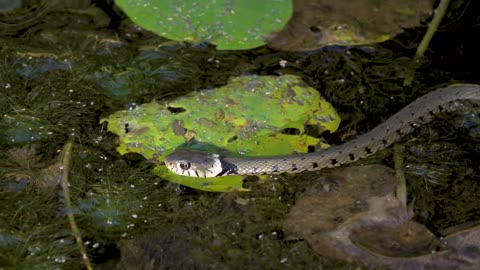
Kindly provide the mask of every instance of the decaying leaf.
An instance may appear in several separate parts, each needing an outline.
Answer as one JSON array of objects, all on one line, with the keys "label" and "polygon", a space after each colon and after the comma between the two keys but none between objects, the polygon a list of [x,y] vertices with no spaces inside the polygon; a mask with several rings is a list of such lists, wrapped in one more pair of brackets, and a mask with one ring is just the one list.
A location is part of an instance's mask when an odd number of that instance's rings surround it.
[{"label": "decaying leaf", "polygon": [[324,177],[315,185],[301,196],[291,210],[284,222],[284,228],[292,234],[299,235],[307,241],[318,254],[339,259],[363,264],[369,268],[387,267],[389,269],[478,269],[480,265],[480,227],[476,227],[451,234],[442,239],[434,235],[423,225],[412,220],[412,215],[407,211],[393,194],[395,183],[393,170],[384,166],[372,165],[371,166],[349,167],[338,170],[328,176]]},{"label": "decaying leaf", "polygon": [[286,26],[280,31],[270,37],[267,44],[276,49],[293,51],[312,50],[328,45],[349,45],[370,44],[385,41],[402,32],[405,28],[416,27],[432,13],[435,0],[384,0],[380,1],[364,0],[349,1],[343,0],[332,1],[328,0],[295,0],[293,14]]}]

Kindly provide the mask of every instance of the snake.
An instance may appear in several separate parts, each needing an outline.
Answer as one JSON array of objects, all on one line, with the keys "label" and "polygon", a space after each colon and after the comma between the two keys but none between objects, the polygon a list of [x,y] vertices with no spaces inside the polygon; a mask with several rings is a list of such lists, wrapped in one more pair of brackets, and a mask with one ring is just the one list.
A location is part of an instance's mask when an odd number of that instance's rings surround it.
[{"label": "snake", "polygon": [[241,156],[227,156],[200,150],[177,149],[165,157],[165,164],[167,168],[177,174],[193,177],[215,177],[231,175],[255,175],[268,174],[295,173],[320,170],[326,168],[332,168],[355,162],[366,157],[370,156],[380,150],[384,149],[421,125],[430,122],[437,113],[457,110],[460,101],[467,100],[480,100],[480,85],[470,84],[453,84],[446,87],[437,89],[420,97],[371,130],[347,142],[316,152],[294,154],[282,156],[251,157]]}]

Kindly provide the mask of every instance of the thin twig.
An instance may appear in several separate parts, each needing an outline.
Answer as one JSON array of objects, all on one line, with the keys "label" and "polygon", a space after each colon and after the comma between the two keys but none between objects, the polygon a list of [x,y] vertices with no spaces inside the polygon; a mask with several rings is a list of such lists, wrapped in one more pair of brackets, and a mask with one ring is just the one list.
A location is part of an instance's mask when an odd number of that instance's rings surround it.
[{"label": "thin twig", "polygon": [[438,6],[434,12],[434,16],[422,40],[417,48],[417,50],[413,60],[413,63],[407,72],[404,81],[403,86],[407,86],[411,85],[414,76],[414,72],[416,69],[418,64],[423,57],[435,32],[436,32],[444,16],[449,5],[449,0],[441,0]]},{"label": "thin twig", "polygon": [[87,270],[93,270],[93,268],[85,249],[83,245],[83,242],[79,228],[77,226],[72,209],[72,207],[69,189],[69,175],[72,158],[72,143],[68,141],[66,145],[65,145],[61,155],[61,161],[62,179],[61,184],[67,212],[67,215],[71,229],[75,237],[77,245]]}]

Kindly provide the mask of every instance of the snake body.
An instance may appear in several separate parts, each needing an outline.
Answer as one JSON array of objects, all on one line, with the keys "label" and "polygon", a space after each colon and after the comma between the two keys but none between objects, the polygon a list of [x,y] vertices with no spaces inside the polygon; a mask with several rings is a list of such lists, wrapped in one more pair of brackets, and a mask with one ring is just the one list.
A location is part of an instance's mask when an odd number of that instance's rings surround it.
[{"label": "snake body", "polygon": [[312,171],[344,165],[369,156],[382,149],[387,147],[419,125],[431,121],[436,113],[444,111],[450,111],[456,109],[458,100],[480,100],[480,85],[464,84],[455,84],[424,95],[408,105],[384,122],[368,132],[352,140],[340,145],[334,146],[322,151],[302,154],[294,154],[286,156],[262,157],[230,157],[202,151],[178,149],[167,157],[165,163],[168,168],[178,174],[196,177],[213,177],[229,175],[252,175],[265,174],[296,173],[304,171]]}]

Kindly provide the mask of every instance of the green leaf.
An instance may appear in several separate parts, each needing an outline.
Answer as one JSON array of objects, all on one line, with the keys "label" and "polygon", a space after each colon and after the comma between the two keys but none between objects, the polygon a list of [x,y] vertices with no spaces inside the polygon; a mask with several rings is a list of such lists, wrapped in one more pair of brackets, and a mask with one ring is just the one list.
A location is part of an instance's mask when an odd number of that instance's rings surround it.
[{"label": "green leaf", "polygon": [[254,48],[265,44],[265,38],[274,31],[278,31],[286,24],[292,13],[292,0],[244,0],[240,1],[224,0],[205,0],[201,1],[189,0],[116,0],[115,2],[136,24],[161,36],[178,41],[188,40],[198,42],[209,41],[217,45],[217,49],[229,50]]},{"label": "green leaf", "polygon": [[[147,158],[163,162],[166,156],[178,148],[192,148],[210,151],[228,152],[232,155],[261,156],[290,155],[294,152],[307,152],[309,146],[322,147],[319,139],[304,134],[290,135],[280,133],[286,129],[297,129],[302,133],[306,125],[315,126],[321,132],[328,130],[333,133],[338,127],[341,120],[331,105],[320,96],[319,92],[303,83],[300,78],[292,75],[285,75],[280,77],[268,76],[245,76],[232,79],[226,86],[211,90],[204,90],[164,103],[155,102],[144,104],[133,110],[117,112],[100,121],[109,121],[108,129],[120,136],[120,145],[117,149],[121,154],[132,152],[139,153]],[[156,168],[155,173],[170,181],[203,190],[214,191],[223,191],[242,190],[242,177],[225,177],[210,179],[183,177],[170,173],[166,173],[166,169]]]}]

